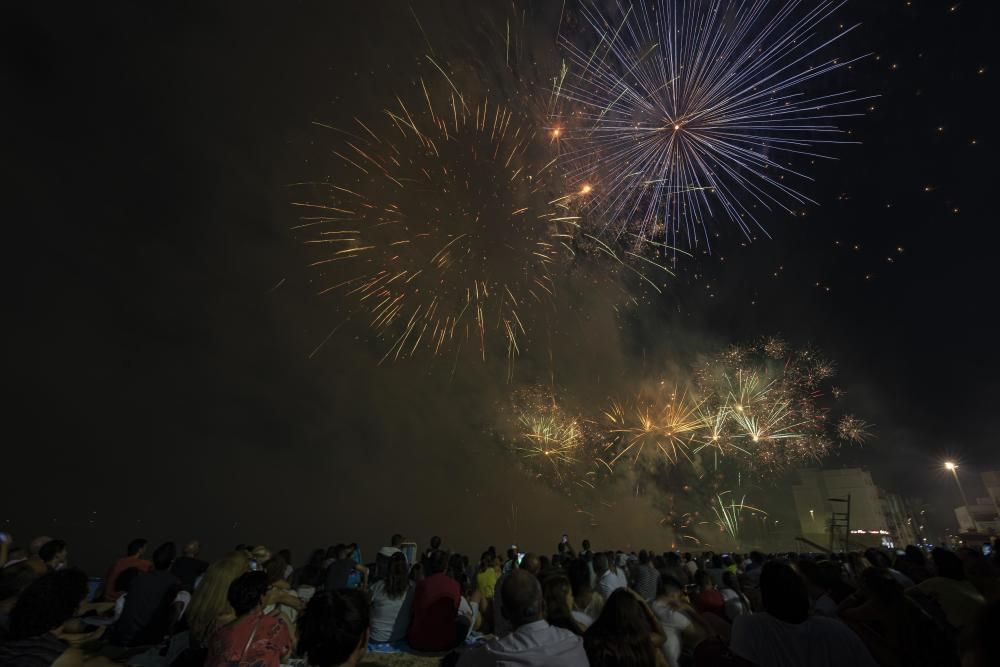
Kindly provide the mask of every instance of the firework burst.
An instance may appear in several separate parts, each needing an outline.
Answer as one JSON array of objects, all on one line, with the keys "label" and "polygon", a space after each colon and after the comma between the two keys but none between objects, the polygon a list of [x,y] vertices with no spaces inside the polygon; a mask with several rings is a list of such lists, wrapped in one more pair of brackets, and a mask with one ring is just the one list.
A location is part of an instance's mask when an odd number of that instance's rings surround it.
[{"label": "firework burst", "polygon": [[608,16],[594,3],[583,3],[579,13],[597,45],[591,49],[578,47],[579,37],[564,35],[559,38],[572,68],[558,88],[562,103],[552,122],[559,128],[570,184],[589,187],[588,207],[615,236],[695,246],[710,239],[705,223],[711,217],[725,218],[749,237],[763,228],[758,216],[777,207],[795,215],[803,205],[814,202],[790,183],[811,178],[791,165],[794,159],[828,158],[819,147],[849,142],[835,124],[838,119],[861,114],[850,112],[852,105],[866,99],[852,91],[830,92],[814,88],[815,81],[857,61],[821,55],[856,25],[825,39],[818,31],[842,3],[831,0],[809,6],[802,1],[745,3],[737,0],[657,0],[620,6],[618,16]]},{"label": "firework burst", "polygon": [[424,349],[436,354],[470,340],[485,360],[493,337],[501,339],[506,357],[515,359],[527,340],[538,309],[553,305],[555,267],[572,253],[565,241],[573,236],[577,218],[569,209],[574,196],[563,193],[553,160],[540,149],[536,130],[527,111],[482,99],[475,102],[449,85],[446,93],[435,98],[421,78],[422,97],[416,105],[397,98],[397,105],[372,124],[356,119],[350,131],[339,131],[344,143],[334,151],[344,180],[309,184],[317,199],[293,202],[307,212],[298,228],[309,235],[305,242],[321,254],[310,264],[321,272],[322,294],[335,293],[349,297],[386,348],[383,360],[408,357]]},{"label": "firework burst", "polygon": [[870,430],[872,425],[861,419],[853,415],[844,415],[837,424],[837,433],[839,438],[846,441],[857,444],[864,444],[871,436]]}]

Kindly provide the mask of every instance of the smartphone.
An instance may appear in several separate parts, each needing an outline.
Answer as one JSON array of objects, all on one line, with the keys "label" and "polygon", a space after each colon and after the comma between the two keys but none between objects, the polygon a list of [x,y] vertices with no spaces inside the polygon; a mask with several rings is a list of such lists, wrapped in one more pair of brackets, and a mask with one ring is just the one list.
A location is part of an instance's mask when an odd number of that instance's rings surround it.
[{"label": "smartphone", "polygon": [[563,534],[561,540],[562,543],[565,544],[569,542],[568,534]]},{"label": "smartphone", "polygon": [[251,559],[249,563],[251,572],[252,571],[256,571],[259,569],[259,565],[257,560],[255,559]]},{"label": "smartphone", "polygon": [[10,535],[4,532],[0,532],[0,543],[7,543],[11,541]]},{"label": "smartphone", "polygon": [[526,554],[521,553],[517,553],[517,564],[520,566],[521,563],[525,555]]},{"label": "smartphone", "polygon": [[989,556],[992,554],[993,548],[992,550],[992,545],[988,544],[983,544],[982,549],[983,555],[985,556]]}]

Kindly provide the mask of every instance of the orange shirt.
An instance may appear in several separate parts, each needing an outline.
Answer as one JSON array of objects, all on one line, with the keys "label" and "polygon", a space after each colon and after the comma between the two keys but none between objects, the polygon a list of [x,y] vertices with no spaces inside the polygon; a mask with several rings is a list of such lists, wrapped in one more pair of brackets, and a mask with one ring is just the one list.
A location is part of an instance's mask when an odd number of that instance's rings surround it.
[{"label": "orange shirt", "polygon": [[109,571],[105,579],[105,585],[104,600],[109,601],[114,601],[124,593],[115,589],[115,583],[119,575],[126,570],[130,568],[135,568],[142,572],[149,572],[152,568],[152,562],[135,556],[128,556],[120,558],[116,561]]}]

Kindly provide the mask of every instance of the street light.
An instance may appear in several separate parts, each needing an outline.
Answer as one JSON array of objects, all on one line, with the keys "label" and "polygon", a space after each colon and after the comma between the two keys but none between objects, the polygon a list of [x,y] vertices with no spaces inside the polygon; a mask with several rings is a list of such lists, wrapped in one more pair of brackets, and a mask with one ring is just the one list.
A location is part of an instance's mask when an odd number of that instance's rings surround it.
[{"label": "street light", "polygon": [[958,465],[952,461],[944,461],[944,467],[951,472],[957,485],[962,499],[963,507],[969,516],[969,520],[972,521],[972,525],[971,529],[975,531],[975,524],[972,518],[965,492],[957,473]]}]

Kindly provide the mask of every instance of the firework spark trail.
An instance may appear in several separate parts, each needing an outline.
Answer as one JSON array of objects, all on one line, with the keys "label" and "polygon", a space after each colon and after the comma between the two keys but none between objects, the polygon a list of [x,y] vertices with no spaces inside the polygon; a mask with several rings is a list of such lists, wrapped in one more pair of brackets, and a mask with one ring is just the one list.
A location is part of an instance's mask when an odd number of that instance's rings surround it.
[{"label": "firework spark trail", "polygon": [[341,131],[345,144],[333,152],[351,178],[345,182],[310,184],[320,191],[321,200],[292,202],[309,212],[298,227],[312,234],[305,243],[325,251],[312,265],[323,271],[327,283],[319,293],[338,292],[363,304],[371,328],[388,344],[382,361],[412,356],[422,348],[438,354],[468,338],[475,340],[482,360],[488,355],[489,339],[499,333],[509,360],[519,355],[529,334],[530,313],[536,306],[553,304],[555,267],[567,258],[565,239],[571,236],[579,218],[569,209],[575,195],[562,193],[554,159],[539,157],[533,120],[526,113],[485,99],[477,103],[457,89],[440,64],[427,57],[447,80],[447,93],[435,99],[421,78],[422,103],[411,106],[398,97],[396,107],[384,111],[381,126],[356,119],[354,132]]},{"label": "firework spark trail", "polygon": [[589,208],[616,237],[633,229],[639,238],[664,238],[670,245],[710,243],[705,221],[719,213],[751,237],[755,228],[764,230],[754,209],[778,207],[794,214],[794,206],[816,202],[783,181],[788,177],[812,180],[787,164],[794,157],[829,158],[815,150],[818,145],[851,143],[834,124],[837,119],[861,114],[839,110],[869,98],[849,92],[811,93],[805,84],[849,66],[858,59],[819,59],[823,51],[858,26],[852,26],[823,41],[816,31],[843,3],[828,0],[806,10],[800,0],[791,0],[774,9],[768,0],[746,3],[731,0],[659,0],[620,7],[623,18],[611,20],[595,4],[583,3],[579,12],[598,40],[593,50],[582,50],[569,36],[559,35],[572,68],[559,87],[562,104],[552,120],[569,147],[563,154],[569,182],[593,186]]},{"label": "firework spark trail", "polygon": [[650,400],[640,397],[628,404],[616,400],[604,414],[609,425],[607,429],[604,462],[611,469],[623,457],[635,464],[644,457],[652,457],[653,461],[661,459],[672,464],[678,463],[682,458],[689,459],[689,450],[697,434],[704,426],[701,410],[703,401],[695,400],[687,391],[679,393],[675,389],[667,394],[666,400]]},{"label": "firework spark trail", "polygon": [[861,419],[853,415],[844,415],[837,425],[837,435],[843,440],[857,444],[864,444],[871,435],[870,430],[872,425]]}]

